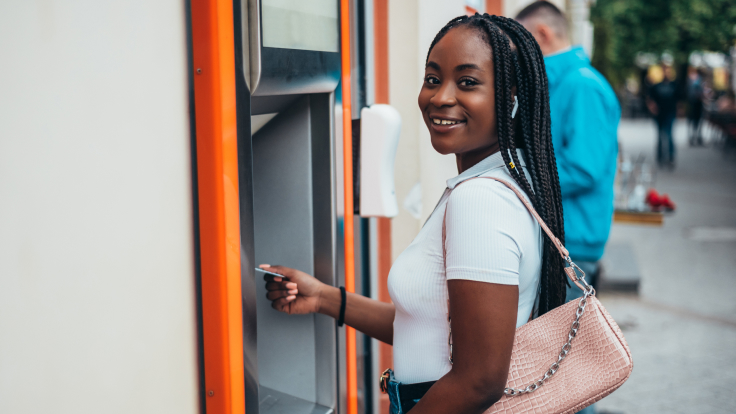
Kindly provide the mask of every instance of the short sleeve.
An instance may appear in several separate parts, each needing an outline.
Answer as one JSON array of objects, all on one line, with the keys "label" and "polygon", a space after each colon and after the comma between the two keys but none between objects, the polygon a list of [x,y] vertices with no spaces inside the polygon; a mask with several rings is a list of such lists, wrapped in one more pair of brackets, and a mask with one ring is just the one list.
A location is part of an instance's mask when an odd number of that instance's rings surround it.
[{"label": "short sleeve", "polygon": [[533,219],[517,196],[501,183],[486,179],[479,179],[460,185],[454,189],[447,202],[445,247],[446,251],[446,274],[448,280],[455,279],[469,280],[508,285],[519,285],[520,264],[524,253],[522,246],[529,245],[519,238],[535,236]]}]

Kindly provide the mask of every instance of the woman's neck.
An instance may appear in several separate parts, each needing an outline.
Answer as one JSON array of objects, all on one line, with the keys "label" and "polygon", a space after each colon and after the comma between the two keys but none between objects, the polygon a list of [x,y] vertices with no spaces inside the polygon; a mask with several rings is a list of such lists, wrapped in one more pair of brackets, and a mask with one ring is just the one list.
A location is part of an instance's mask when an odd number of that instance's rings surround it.
[{"label": "woman's neck", "polygon": [[500,146],[497,140],[493,145],[475,150],[459,154],[456,154],[456,160],[458,171],[458,175],[462,173],[484,159],[500,150]]}]

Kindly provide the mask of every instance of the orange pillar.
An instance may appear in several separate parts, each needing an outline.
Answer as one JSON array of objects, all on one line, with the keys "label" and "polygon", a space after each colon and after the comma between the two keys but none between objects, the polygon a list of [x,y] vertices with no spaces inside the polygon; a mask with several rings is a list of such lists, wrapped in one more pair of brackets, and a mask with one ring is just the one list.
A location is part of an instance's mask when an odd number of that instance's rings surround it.
[{"label": "orange pillar", "polygon": [[[379,104],[389,104],[389,32],[388,28],[389,20],[388,0],[374,0],[374,43],[375,101]],[[378,266],[377,270],[379,294],[379,300],[385,302],[391,302],[387,287],[388,274],[392,263],[391,254],[391,220],[387,218],[377,218],[377,224]],[[379,348],[379,354],[378,358],[381,370],[393,366],[392,346],[381,342]],[[387,394],[382,394],[380,401],[380,413],[389,413],[389,400]]]},{"label": "orange pillar", "polygon": [[388,0],[374,0],[374,60],[375,82],[375,102],[381,104],[389,104],[389,63],[388,58],[389,54],[388,5]]},{"label": "orange pillar", "polygon": [[495,15],[502,16],[503,14],[503,0],[486,0],[485,5],[486,13],[491,15]]},{"label": "orange pillar", "polygon": [[[355,294],[354,222],[353,184],[352,127],[351,93],[350,28],[349,0],[340,0],[341,47],[341,68],[342,74],[341,83],[342,91],[343,125],[344,205],[344,228],[345,290]],[[358,414],[357,389],[357,363],[356,332],[354,328],[346,325],[346,364],[347,414]]]},{"label": "orange pillar", "polygon": [[206,409],[209,414],[245,414],[240,255],[238,175],[233,12],[231,0],[191,0],[191,17],[197,160],[199,205],[202,307],[203,326],[205,395]]}]

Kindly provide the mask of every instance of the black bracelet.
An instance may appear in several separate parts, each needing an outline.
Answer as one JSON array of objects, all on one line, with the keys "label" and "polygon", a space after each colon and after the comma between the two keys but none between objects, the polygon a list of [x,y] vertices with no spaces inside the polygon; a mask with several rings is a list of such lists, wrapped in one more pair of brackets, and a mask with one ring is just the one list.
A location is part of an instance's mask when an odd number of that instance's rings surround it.
[{"label": "black bracelet", "polygon": [[346,292],[345,287],[341,286],[339,287],[341,294],[341,304],[340,308],[339,317],[337,321],[338,327],[342,327],[344,323],[345,310],[346,306]]}]

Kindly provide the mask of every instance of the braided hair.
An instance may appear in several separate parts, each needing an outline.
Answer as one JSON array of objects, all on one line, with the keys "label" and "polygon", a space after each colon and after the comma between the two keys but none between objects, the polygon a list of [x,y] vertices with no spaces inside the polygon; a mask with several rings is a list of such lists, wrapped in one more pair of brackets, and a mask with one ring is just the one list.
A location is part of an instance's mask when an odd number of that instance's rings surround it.
[{"label": "braided hair", "polygon": [[[451,30],[458,27],[474,28],[491,47],[494,66],[494,83],[499,147],[508,172],[528,195],[534,207],[553,233],[564,243],[563,213],[560,188],[555,157],[551,137],[548,83],[542,54],[538,44],[530,33],[519,23],[506,17],[477,13],[471,16],[461,16],[452,20],[438,32],[430,46],[427,58],[436,44]],[[552,241],[545,237],[544,241],[539,296],[538,315],[542,314],[564,303],[566,279],[563,269],[563,261]],[[517,147],[525,150],[526,170],[531,178],[531,183],[527,180],[517,155]],[[513,98],[512,89],[515,85],[517,89],[519,119],[512,119]]]}]

